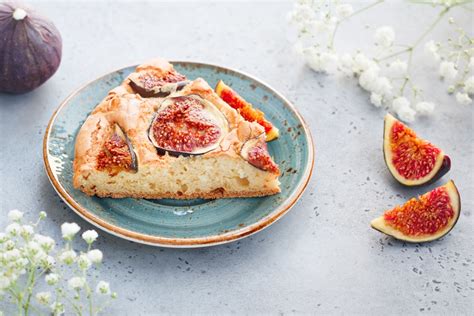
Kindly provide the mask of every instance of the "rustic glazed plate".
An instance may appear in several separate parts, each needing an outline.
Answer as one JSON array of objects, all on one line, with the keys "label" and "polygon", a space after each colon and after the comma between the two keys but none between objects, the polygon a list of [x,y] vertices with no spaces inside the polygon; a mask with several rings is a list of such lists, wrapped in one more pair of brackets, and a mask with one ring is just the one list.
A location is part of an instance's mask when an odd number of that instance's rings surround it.
[{"label": "rustic glazed plate", "polygon": [[209,64],[190,62],[172,62],[176,69],[191,79],[202,76],[212,87],[221,79],[235,89],[246,99],[265,112],[267,117],[281,130],[280,138],[270,143],[269,148],[271,154],[280,166],[282,173],[280,178],[282,193],[273,196],[254,198],[207,200],[200,199],[190,200],[177,200],[167,199],[153,200],[126,198],[116,199],[91,197],[73,188],[72,181],[75,136],[88,115],[107,94],[110,89],[118,85],[134,70],[135,66],[128,67],[111,73],[97,79],[76,91],[63,102],[51,118],[44,137],[43,154],[46,170],[52,184],[62,199],[79,215],[94,225],[112,234],[130,240],[146,244],[169,247],[200,247],[220,244],[246,237],[267,227],[285,214],[294,204],[303,192],[311,176],[314,160],[314,148],[310,133],[303,120],[292,105],[282,96],[267,85],[252,77],[237,71]]}]

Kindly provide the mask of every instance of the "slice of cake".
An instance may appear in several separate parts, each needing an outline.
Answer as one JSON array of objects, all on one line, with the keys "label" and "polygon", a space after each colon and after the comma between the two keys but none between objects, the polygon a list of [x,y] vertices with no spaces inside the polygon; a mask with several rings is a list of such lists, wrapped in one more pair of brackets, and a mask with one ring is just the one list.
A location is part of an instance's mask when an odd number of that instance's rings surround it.
[{"label": "slice of cake", "polygon": [[172,65],[160,58],[140,66],[119,86],[110,91],[106,98],[91,113],[81,128],[76,139],[74,166],[74,186],[89,195],[118,198],[128,197],[143,198],[175,198],[180,199],[203,198],[248,197],[271,195],[279,192],[279,168],[269,154],[266,143],[265,129],[258,123],[245,120],[237,111],[221,99],[202,78],[192,81],[175,71]]}]

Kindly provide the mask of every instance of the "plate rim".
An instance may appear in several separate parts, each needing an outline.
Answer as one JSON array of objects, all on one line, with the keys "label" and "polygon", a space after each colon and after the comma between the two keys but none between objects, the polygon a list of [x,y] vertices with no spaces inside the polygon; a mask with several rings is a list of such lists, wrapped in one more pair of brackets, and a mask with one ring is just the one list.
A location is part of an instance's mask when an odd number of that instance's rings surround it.
[{"label": "plate rim", "polygon": [[291,102],[279,92],[263,81],[245,72],[231,68],[205,62],[181,60],[168,61],[172,64],[177,63],[183,63],[192,64],[196,66],[207,66],[234,73],[253,80],[269,90],[281,99],[300,121],[304,131],[304,135],[307,141],[308,147],[308,163],[306,164],[303,176],[297,184],[294,192],[270,213],[253,224],[222,234],[208,236],[204,237],[184,238],[179,238],[163,237],[140,233],[117,226],[106,221],[94,215],[79,203],[69,194],[58,180],[52,170],[48,157],[49,157],[48,142],[50,138],[51,129],[55,122],[57,116],[69,101],[81,91],[91,84],[112,74],[127,68],[139,66],[134,64],[116,69],[98,77],[82,85],[67,96],[53,113],[48,123],[43,140],[43,160],[48,178],[54,189],[61,198],[75,213],[88,222],[98,228],[118,237],[135,242],[155,246],[173,248],[192,248],[212,246],[232,242],[247,237],[265,229],[285,215],[294,205],[299,199],[305,190],[312,176],[314,167],[315,157],[315,147],[311,132],[306,122]]}]

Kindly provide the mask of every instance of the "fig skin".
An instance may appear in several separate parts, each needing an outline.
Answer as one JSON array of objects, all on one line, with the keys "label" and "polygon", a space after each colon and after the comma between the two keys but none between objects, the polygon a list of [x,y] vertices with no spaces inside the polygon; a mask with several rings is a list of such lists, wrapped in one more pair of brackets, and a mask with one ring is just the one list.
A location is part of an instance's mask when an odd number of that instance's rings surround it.
[{"label": "fig skin", "polygon": [[384,127],[383,148],[384,160],[386,165],[394,179],[400,183],[405,186],[411,186],[411,187],[427,185],[435,182],[444,176],[450,170],[451,166],[451,161],[450,157],[445,154],[442,150],[437,159],[437,163],[431,172],[427,175],[421,178],[415,180],[407,179],[400,175],[396,169],[393,165],[391,159],[391,154],[387,154],[391,151],[390,144],[390,135],[391,129],[394,123],[398,121],[391,114],[386,114],[384,121]]},{"label": "fig skin", "polygon": [[[178,73],[171,73],[162,77],[154,74],[144,73],[132,73],[128,78],[128,82],[131,88],[142,97],[146,98],[155,97],[168,97],[171,93],[182,90],[190,81],[185,78],[185,76]],[[147,81],[151,79],[152,78],[162,82],[155,82],[155,85],[151,86],[147,86]]]},{"label": "fig skin", "polygon": [[136,173],[138,170],[138,159],[132,144],[130,140],[121,127],[117,124],[115,124],[115,133],[124,140],[128,147],[131,157],[132,161],[130,165],[131,172]]},{"label": "fig skin", "polygon": [[449,222],[447,227],[444,228],[439,232],[432,235],[427,235],[419,237],[413,237],[405,235],[396,229],[386,224],[385,223],[384,215],[381,216],[372,220],[370,224],[372,228],[393,238],[402,241],[410,243],[421,243],[434,241],[439,239],[447,235],[454,227],[457,223],[459,219],[461,212],[461,200],[459,192],[453,180],[451,180],[444,185],[450,197],[450,203],[453,208],[454,213],[454,218]]},{"label": "fig skin", "polygon": [[[146,98],[155,97],[166,97],[170,95],[172,91],[161,91],[149,90],[136,83],[132,80],[130,80],[129,84],[132,89],[142,97]],[[189,82],[190,81],[182,81],[177,83],[176,84],[176,91],[179,91],[183,89]]]},{"label": "fig skin", "polygon": [[[59,32],[52,22],[46,18],[37,14],[34,10],[21,4],[14,2],[0,3],[0,92],[15,94],[25,93],[33,90],[41,85],[54,75],[60,65],[62,53],[62,40]],[[26,16],[14,19],[13,14],[17,9],[26,11]]]}]

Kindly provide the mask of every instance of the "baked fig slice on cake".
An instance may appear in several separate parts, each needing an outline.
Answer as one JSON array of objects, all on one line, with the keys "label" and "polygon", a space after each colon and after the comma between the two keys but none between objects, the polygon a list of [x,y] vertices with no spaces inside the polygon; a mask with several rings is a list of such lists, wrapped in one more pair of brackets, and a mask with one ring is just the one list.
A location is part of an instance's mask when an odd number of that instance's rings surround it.
[{"label": "baked fig slice on cake", "polygon": [[460,215],[461,203],[459,193],[453,181],[449,181],[448,183],[429,192],[417,198],[412,198],[403,205],[394,208],[385,212],[382,216],[375,219],[371,222],[372,228],[400,240],[411,242],[426,242],[435,240],[448,234],[455,225]]},{"label": "baked fig slice on cake", "polygon": [[189,82],[184,75],[177,72],[172,68],[168,67],[164,62],[162,64],[156,66],[162,66],[161,68],[155,67],[150,67],[146,64],[139,66],[135,72],[129,75],[128,79],[130,87],[137,93],[143,97],[165,97],[175,92],[180,90]]},{"label": "baked fig slice on cake", "polygon": [[249,121],[255,121],[263,127],[264,127],[266,135],[266,140],[271,141],[279,137],[279,130],[270,122],[266,119],[263,112],[255,108],[235,91],[221,80],[217,84],[215,88],[216,93],[228,104],[235,109],[241,114],[243,118]]},{"label": "baked fig slice on cake", "polygon": [[416,186],[435,181],[440,178],[449,171],[451,164],[450,158],[439,148],[425,140],[418,137],[415,132],[389,114],[386,114],[384,124],[384,134],[383,149],[385,161],[388,168],[395,179],[402,184],[409,186]]},{"label": "baked fig slice on cake", "polygon": [[89,195],[96,195],[100,197],[169,198],[187,199],[198,198],[251,197],[280,193],[279,168],[271,156],[266,144],[265,128],[255,121],[246,120],[238,111],[222,100],[201,77],[191,81],[175,70],[171,64],[160,58],[141,65],[119,86],[111,90],[86,120],[76,138],[74,165],[74,186]]}]

